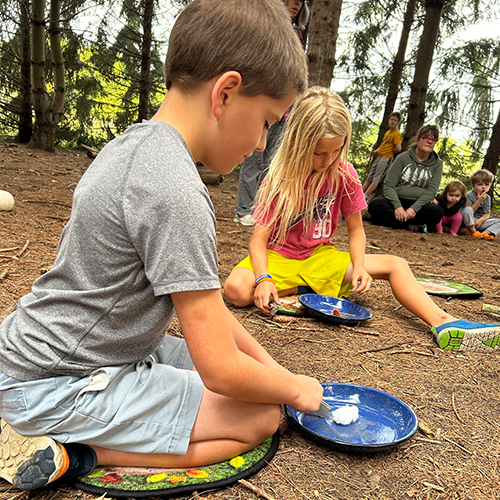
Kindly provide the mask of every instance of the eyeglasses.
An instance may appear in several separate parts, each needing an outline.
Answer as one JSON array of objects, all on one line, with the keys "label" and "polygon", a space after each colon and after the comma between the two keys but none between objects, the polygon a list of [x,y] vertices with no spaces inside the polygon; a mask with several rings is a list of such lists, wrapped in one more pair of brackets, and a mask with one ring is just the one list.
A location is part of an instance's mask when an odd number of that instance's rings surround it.
[{"label": "eyeglasses", "polygon": [[429,141],[434,143],[438,142],[438,139],[434,137],[430,136],[427,136],[425,135],[420,138],[425,141]]}]

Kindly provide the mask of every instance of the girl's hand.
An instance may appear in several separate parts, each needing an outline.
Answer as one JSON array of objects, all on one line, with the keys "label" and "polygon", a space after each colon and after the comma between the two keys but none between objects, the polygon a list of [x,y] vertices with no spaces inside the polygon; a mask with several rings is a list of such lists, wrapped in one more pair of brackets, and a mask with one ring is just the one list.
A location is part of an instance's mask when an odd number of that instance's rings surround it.
[{"label": "girl's hand", "polygon": [[367,292],[370,288],[371,284],[373,280],[372,278],[362,266],[358,268],[353,268],[352,275],[352,281],[353,291],[357,293],[363,293]]},{"label": "girl's hand", "polygon": [[254,301],[255,305],[265,313],[270,314],[271,307],[269,304],[272,300],[278,304],[279,304],[279,298],[278,293],[276,287],[273,282],[268,281],[264,281],[259,283],[254,292]]},{"label": "girl's hand", "polygon": [[436,205],[440,204],[439,203],[437,199],[434,199],[430,202]]},{"label": "girl's hand", "polygon": [[317,411],[323,399],[323,388],[316,379],[303,375],[296,375],[296,382],[299,390],[299,394],[295,401],[290,402],[290,406],[299,411],[306,413],[311,413]]}]

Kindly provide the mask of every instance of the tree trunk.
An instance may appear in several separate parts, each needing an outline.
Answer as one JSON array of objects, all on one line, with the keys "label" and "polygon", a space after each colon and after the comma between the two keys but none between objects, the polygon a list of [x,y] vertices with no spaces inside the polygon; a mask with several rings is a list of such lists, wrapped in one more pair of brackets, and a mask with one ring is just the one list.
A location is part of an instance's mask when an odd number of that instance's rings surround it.
[{"label": "tree trunk", "polygon": [[150,80],[152,33],[152,22],[154,10],[154,0],[143,0],[143,31],[142,44],[141,65],[141,69],[139,85],[139,99],[138,122],[149,119],[149,109],[151,84]]},{"label": "tree trunk", "polygon": [[310,84],[323,86],[329,88],[333,77],[333,73],[336,62],[335,58],[336,44],[340,17],[342,5],[342,0],[315,0],[310,25],[308,36],[308,48],[307,52]]},{"label": "tree trunk", "polygon": [[408,110],[407,124],[403,138],[402,149],[403,151],[407,149],[410,141],[417,133],[419,128],[424,124],[425,116],[425,101],[428,88],[429,75],[432,64],[435,47],[439,30],[441,15],[445,0],[427,0],[423,31],[421,36],[417,54],[414,77],[411,87],[410,100]]},{"label": "tree trunk", "polygon": [[491,172],[496,176],[498,168],[500,157],[500,110],[496,122],[493,127],[489,145],[483,162],[482,168],[487,170]]},{"label": "tree trunk", "polygon": [[379,130],[378,138],[374,148],[379,147],[386,132],[389,128],[388,123],[389,118],[394,109],[397,98],[405,62],[405,56],[412,25],[415,13],[417,0],[408,0],[401,33],[398,50],[395,57],[392,68],[383,118]]},{"label": "tree trunk", "polygon": [[61,0],[51,0],[50,15],[50,26],[49,30],[50,38],[50,43],[54,74],[54,96],[52,104],[52,119],[54,130],[57,126],[63,113],[65,93],[65,70],[61,42],[60,11],[61,13]]},{"label": "tree trunk", "polygon": [[32,5],[32,75],[33,99],[35,114],[35,123],[34,130],[29,147],[50,151],[54,149],[55,133],[56,127],[61,117],[63,110],[65,90],[63,57],[62,53],[60,31],[60,0],[51,0],[50,17],[50,39],[51,51],[54,68],[54,95],[51,105],[47,91],[45,77],[45,0],[33,0]]},{"label": "tree trunk", "polygon": [[20,56],[21,62],[20,91],[20,112],[18,128],[18,141],[22,143],[29,143],[33,131],[32,112],[32,98],[31,75],[31,64],[30,17],[29,0],[20,0],[20,24],[21,46]]}]

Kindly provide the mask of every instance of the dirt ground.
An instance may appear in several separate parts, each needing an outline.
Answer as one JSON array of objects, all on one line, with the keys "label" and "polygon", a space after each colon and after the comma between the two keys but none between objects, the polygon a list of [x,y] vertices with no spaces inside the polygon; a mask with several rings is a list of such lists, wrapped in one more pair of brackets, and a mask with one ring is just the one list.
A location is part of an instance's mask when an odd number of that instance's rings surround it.
[{"label": "dirt ground", "polygon": [[[269,465],[249,481],[275,500],[352,499],[500,499],[500,378],[500,352],[487,354],[443,352],[436,347],[426,325],[399,306],[386,282],[376,282],[368,294],[349,298],[371,310],[373,318],[358,328],[340,327],[309,320],[293,320],[286,324],[274,322],[255,308],[231,309],[244,325],[277,360],[292,371],[317,377],[322,382],[340,381],[373,387],[389,393],[407,403],[432,433],[420,431],[393,451],[371,455],[346,454],[321,447],[299,433],[283,415],[279,450]],[[84,152],[59,150],[54,153],[31,150],[17,144],[0,142],[0,188],[14,194],[16,204],[12,212],[0,212],[0,315],[10,311],[20,297],[30,291],[31,283],[52,266],[60,233],[70,214],[73,189],[91,161]],[[480,321],[494,321],[495,317],[480,311],[483,303],[500,306],[500,277],[499,242],[479,241],[467,236],[423,235],[377,227],[365,222],[368,254],[389,253],[403,257],[410,262],[415,275],[422,277],[439,277],[469,284],[485,293],[478,300],[432,299],[454,316]],[[234,265],[246,255],[251,230],[233,222],[237,190],[237,173],[232,173],[219,185],[209,186],[218,222],[220,274],[222,283]],[[21,492],[0,479],[0,499],[90,500],[98,497],[66,486],[33,492]],[[231,488],[197,496],[209,500],[258,499],[256,494],[239,484]],[[337,233],[337,248],[347,250],[346,227],[341,224]]]}]

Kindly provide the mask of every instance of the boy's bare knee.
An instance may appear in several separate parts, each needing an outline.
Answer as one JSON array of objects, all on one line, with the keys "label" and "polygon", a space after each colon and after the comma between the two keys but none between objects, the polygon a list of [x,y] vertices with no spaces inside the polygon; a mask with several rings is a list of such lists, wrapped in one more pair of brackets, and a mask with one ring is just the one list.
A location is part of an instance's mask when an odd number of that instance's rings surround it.
[{"label": "boy's bare knee", "polygon": [[276,432],[279,426],[281,410],[279,405],[263,405],[263,409],[260,418],[256,419],[254,427],[254,434],[253,439],[255,442],[252,446],[256,446],[261,443]]}]

